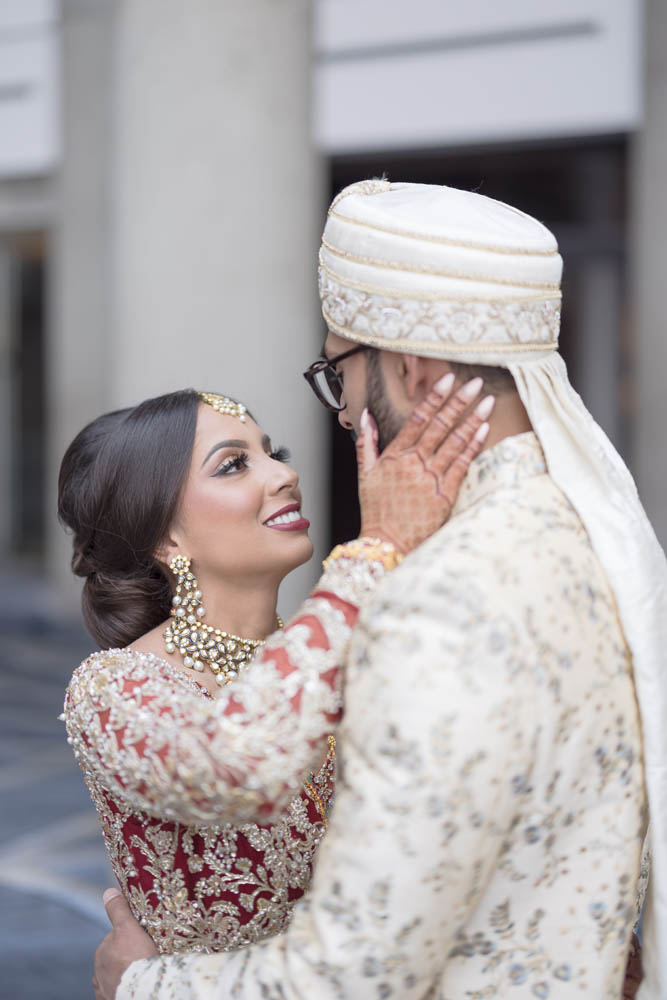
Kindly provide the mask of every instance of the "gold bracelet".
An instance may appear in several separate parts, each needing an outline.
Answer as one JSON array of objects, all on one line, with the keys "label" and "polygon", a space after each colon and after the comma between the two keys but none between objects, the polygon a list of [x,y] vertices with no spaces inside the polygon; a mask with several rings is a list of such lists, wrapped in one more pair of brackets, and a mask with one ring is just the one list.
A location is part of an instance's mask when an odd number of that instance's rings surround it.
[{"label": "gold bracelet", "polygon": [[331,553],[323,562],[323,568],[326,572],[330,565],[340,559],[350,559],[360,561],[372,561],[381,563],[385,570],[390,571],[397,567],[403,560],[403,556],[391,543],[378,538],[363,536],[357,539],[335,546]]}]

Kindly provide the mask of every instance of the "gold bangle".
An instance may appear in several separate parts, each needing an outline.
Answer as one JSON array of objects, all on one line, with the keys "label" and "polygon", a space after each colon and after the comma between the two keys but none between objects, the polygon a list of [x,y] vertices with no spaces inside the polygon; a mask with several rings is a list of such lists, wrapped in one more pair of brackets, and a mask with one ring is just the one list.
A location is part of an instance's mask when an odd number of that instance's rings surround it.
[{"label": "gold bangle", "polygon": [[397,567],[403,560],[403,556],[391,543],[378,538],[363,536],[357,539],[335,546],[331,553],[323,562],[323,567],[325,571],[339,559],[348,559],[381,563],[385,570],[390,571]]}]

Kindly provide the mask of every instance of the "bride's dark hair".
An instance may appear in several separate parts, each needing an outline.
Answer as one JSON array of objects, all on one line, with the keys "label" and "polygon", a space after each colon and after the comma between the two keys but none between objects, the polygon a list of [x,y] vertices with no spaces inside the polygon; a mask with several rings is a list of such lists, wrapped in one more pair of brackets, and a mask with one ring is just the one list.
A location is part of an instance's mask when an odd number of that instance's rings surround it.
[{"label": "bride's dark hair", "polygon": [[73,534],[72,572],[85,578],[82,596],[82,613],[88,630],[103,648],[126,646],[170,616],[171,588],[167,573],[154,556],[157,548],[165,538],[174,519],[190,465],[197,419],[198,397],[196,390],[188,389],[152,398],[134,407],[108,413],[91,422],[76,436],[64,455],[59,476],[58,517]]}]

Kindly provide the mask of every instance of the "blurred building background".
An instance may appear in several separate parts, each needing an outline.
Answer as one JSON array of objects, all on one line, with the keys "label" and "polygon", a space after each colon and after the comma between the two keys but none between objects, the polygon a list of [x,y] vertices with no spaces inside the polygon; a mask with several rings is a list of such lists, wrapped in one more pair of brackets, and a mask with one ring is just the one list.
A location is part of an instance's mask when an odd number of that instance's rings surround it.
[{"label": "blurred building background", "polygon": [[[667,165],[667,12],[663,0],[521,0],[452,2],[365,0],[229,0],[0,0],[0,344],[2,371],[0,546],[7,561],[31,564],[59,582],[63,598],[73,606],[76,593],[67,571],[67,544],[54,519],[54,482],[61,453],[76,431],[99,412],[187,384],[218,389],[249,401],[273,436],[291,444],[321,549],[354,526],[352,453],[311,399],[299,377],[323,336],[315,297],[315,250],[328,196],[353,179],[372,175],[460,185],[510,202],[537,216],[556,232],[565,261],[562,347],[575,385],[630,464],[662,541],[667,540],[664,429],[667,411],[661,380],[667,358],[661,287],[667,264],[667,203],[663,188]],[[285,610],[295,605],[313,575],[306,569],[285,587]]]},{"label": "blurred building background", "polygon": [[[78,592],[68,569],[68,542],[55,520],[55,483],[61,455],[76,431],[104,410],[187,385],[221,391],[246,400],[275,440],[291,446],[321,556],[329,544],[356,531],[354,464],[350,443],[313,399],[299,374],[318,353],[324,333],[316,304],[316,249],[328,199],[345,184],[367,176],[451,184],[503,199],[537,216],[555,231],[565,260],[562,349],[576,387],[631,466],[661,541],[667,544],[667,396],[662,385],[667,363],[663,287],[667,264],[667,3],[656,0],[368,0],[0,0],[0,548],[4,566],[1,621],[11,633],[0,675],[12,718],[39,683],[43,696],[34,703],[48,716],[86,640],[51,628],[75,614]],[[12,743],[0,762],[0,788],[26,789],[29,781],[14,759],[19,740],[23,760],[56,760],[60,736],[47,725],[8,731]],[[14,853],[0,850],[0,885],[32,884],[16,874],[17,839],[32,821],[25,805],[25,822],[10,829]],[[81,916],[94,911],[89,881],[69,882],[51,869],[52,898],[70,884]],[[316,562],[287,581],[280,603],[284,613],[294,608],[316,574]],[[17,682],[21,650],[36,665],[56,642],[58,670],[48,683],[38,665]],[[68,791],[59,797],[65,812],[72,809]],[[52,996],[79,995],[71,984]]]}]

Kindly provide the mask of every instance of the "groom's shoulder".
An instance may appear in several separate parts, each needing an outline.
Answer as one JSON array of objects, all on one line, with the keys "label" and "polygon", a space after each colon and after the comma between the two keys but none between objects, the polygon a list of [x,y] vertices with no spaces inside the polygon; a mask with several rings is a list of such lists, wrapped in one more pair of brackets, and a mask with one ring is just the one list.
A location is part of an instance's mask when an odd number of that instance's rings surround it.
[{"label": "groom's shoulder", "polygon": [[501,594],[511,579],[513,587],[548,587],[554,566],[566,559],[585,573],[591,571],[591,561],[595,561],[587,534],[576,512],[547,474],[531,478],[518,489],[492,491],[452,517],[443,527],[407,558],[397,573],[396,584],[407,586],[441,585],[445,581]]},{"label": "groom's shoulder", "polygon": [[517,556],[517,546],[534,545],[546,549],[556,543],[588,547],[588,538],[580,518],[570,503],[548,474],[531,477],[518,487],[495,490],[481,497],[478,502],[455,514],[429,541],[435,554],[454,557],[482,559],[493,562],[504,556]]}]

